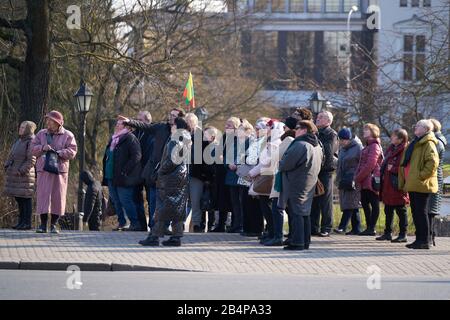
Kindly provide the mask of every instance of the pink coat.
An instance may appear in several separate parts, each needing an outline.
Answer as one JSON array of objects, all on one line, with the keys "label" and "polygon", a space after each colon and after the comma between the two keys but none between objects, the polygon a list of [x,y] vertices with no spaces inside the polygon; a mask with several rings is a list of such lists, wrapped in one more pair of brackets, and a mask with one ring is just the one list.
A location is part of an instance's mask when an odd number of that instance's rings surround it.
[{"label": "pink coat", "polygon": [[43,170],[45,163],[45,153],[42,149],[47,143],[47,129],[40,130],[32,142],[32,153],[37,159],[36,165],[37,177],[37,186],[36,190],[37,196],[37,203],[36,214],[51,213],[53,214],[64,215],[65,209],[68,181],[69,161],[75,158],[77,151],[77,145],[73,133],[61,127],[59,131],[54,134],[51,146],[59,154],[58,165],[60,174],[55,174],[47,172]]},{"label": "pink coat", "polygon": [[372,176],[380,177],[380,170],[383,159],[382,149],[379,138],[375,139],[369,139],[366,146],[362,151],[360,161],[356,173],[355,178],[355,182],[360,185],[362,190],[370,190],[378,194],[379,193],[372,188]]}]

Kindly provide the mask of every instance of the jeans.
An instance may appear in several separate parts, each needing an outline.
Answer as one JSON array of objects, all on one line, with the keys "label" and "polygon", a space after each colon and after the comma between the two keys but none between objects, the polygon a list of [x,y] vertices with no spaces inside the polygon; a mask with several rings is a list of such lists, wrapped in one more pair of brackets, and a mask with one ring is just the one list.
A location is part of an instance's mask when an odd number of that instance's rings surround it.
[{"label": "jeans", "polygon": [[245,199],[244,198],[244,192],[243,187],[237,186],[230,186],[230,194],[232,209],[232,217],[231,230],[238,232],[242,232],[243,228],[243,208]]},{"label": "jeans", "polygon": [[259,196],[259,203],[261,210],[263,216],[266,221],[266,225],[267,233],[268,238],[274,238],[274,224],[273,220],[272,211],[273,204],[269,196]]},{"label": "jeans", "polygon": [[284,210],[278,207],[278,198],[274,198],[273,200],[272,198],[272,210],[273,230],[273,238],[278,239],[282,239],[283,237],[283,232],[284,214]]},{"label": "jeans", "polygon": [[402,235],[406,236],[407,228],[408,225],[407,210],[405,206],[393,206],[385,205],[386,225],[385,230],[385,234],[391,234],[392,232],[392,227],[394,216],[394,211],[396,212],[399,218],[399,223],[400,235]]},{"label": "jeans", "polygon": [[118,216],[119,226],[126,226],[126,215],[128,218],[132,226],[138,226],[137,211],[134,199],[135,192],[134,187],[119,187],[113,186],[112,180],[108,180],[109,193],[112,198],[115,210]]},{"label": "jeans", "polygon": [[376,226],[380,211],[380,205],[379,198],[377,194],[370,190],[361,190],[361,204],[363,208],[366,221],[367,230],[374,231]]},{"label": "jeans", "polygon": [[361,232],[360,228],[361,222],[360,218],[359,209],[350,209],[346,210],[343,210],[343,214],[338,229],[344,230],[344,233],[346,230],[350,219],[352,224],[352,228],[351,232],[356,234]]},{"label": "jeans", "polygon": [[194,177],[190,177],[189,182],[190,202],[192,211],[192,215],[191,220],[194,226],[202,226],[202,217],[203,213],[201,209],[201,200],[203,192],[204,186],[204,182],[199,179]]},{"label": "jeans", "polygon": [[144,185],[139,185],[134,188],[134,200],[137,212],[137,218],[141,227],[141,228],[146,229],[147,223],[145,212],[144,199],[143,193]]},{"label": "jeans", "polygon": [[428,199],[431,193],[427,193],[409,192],[410,197],[411,207],[413,220],[416,230],[416,242],[420,244],[428,244],[430,241],[430,224],[428,216]]},{"label": "jeans", "polygon": [[[334,181],[332,172],[325,172],[319,174],[319,179],[324,186],[325,190],[325,194],[321,196],[314,197],[311,211],[311,228],[313,234],[321,232],[331,232],[333,225],[333,187]],[[320,222],[320,217],[322,218]]]},{"label": "jeans", "polygon": [[149,210],[149,221],[148,226],[149,228],[153,228],[154,224],[154,216],[156,208],[156,192],[157,192],[155,187],[148,187],[147,189],[146,187],[147,194],[147,198]]},{"label": "jeans", "polygon": [[310,245],[311,239],[311,223],[310,216],[305,216],[301,215],[292,209],[296,207],[292,205],[292,200],[288,200],[288,206],[290,209],[290,215],[292,231],[290,229],[289,240],[290,245],[295,246],[301,246],[306,247]]},{"label": "jeans", "polygon": [[22,224],[22,223],[28,226],[31,226],[32,208],[32,199],[30,198],[25,198],[15,197],[15,199],[18,205],[19,211],[19,217],[18,224]]}]

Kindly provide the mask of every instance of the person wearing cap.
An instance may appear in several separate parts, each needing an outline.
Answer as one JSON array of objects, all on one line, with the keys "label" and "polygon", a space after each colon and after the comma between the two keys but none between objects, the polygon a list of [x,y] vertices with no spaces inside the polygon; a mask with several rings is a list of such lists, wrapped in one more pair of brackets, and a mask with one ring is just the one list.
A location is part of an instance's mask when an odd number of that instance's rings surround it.
[{"label": "person wearing cap", "polygon": [[23,121],[19,128],[19,137],[12,147],[10,153],[4,166],[6,177],[4,192],[5,196],[14,197],[19,207],[19,216],[18,223],[12,228],[18,230],[31,230],[32,204],[32,198],[35,191],[35,165],[36,159],[31,153],[31,142],[34,137],[34,132],[36,128],[36,124],[31,121]]},{"label": "person wearing cap", "polygon": [[[58,233],[56,226],[59,217],[65,215],[69,170],[69,161],[74,159],[77,153],[77,144],[73,133],[63,127],[64,123],[63,115],[57,111],[51,111],[45,116],[46,126],[48,128],[40,130],[32,141],[32,155],[36,157],[37,184],[36,188],[37,200],[36,214],[40,215],[41,224],[36,231],[38,233],[47,233],[48,214],[51,214],[51,233]],[[58,157],[58,173],[52,173],[44,170],[46,160],[46,156],[48,151],[55,151]]]},{"label": "person wearing cap", "polygon": [[338,133],[339,143],[340,147],[337,167],[336,178],[339,191],[339,196],[340,208],[343,213],[338,228],[333,230],[335,233],[342,234],[346,232],[346,228],[351,219],[352,227],[351,231],[346,233],[348,235],[358,235],[360,232],[360,224],[361,224],[359,212],[360,200],[360,188],[355,182],[355,174],[358,167],[362,149],[362,145],[354,138],[350,129],[348,128],[342,128]]}]

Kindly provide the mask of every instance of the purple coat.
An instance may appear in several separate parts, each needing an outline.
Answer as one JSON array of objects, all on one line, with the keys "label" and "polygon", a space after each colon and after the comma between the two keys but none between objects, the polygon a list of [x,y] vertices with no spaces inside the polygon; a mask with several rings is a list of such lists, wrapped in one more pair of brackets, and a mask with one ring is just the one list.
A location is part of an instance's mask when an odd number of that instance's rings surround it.
[{"label": "purple coat", "polygon": [[383,160],[382,148],[379,139],[369,139],[366,146],[362,151],[360,160],[358,168],[355,177],[355,182],[360,185],[362,190],[370,190],[377,194],[379,193],[372,188],[372,175],[376,177],[380,177],[380,171]]},{"label": "purple coat", "polygon": [[55,174],[47,172],[43,170],[45,163],[45,153],[42,149],[47,143],[47,129],[40,130],[32,142],[32,153],[37,159],[36,165],[37,177],[37,185],[36,189],[37,197],[37,203],[36,214],[50,213],[60,215],[64,215],[65,211],[68,181],[69,161],[75,158],[77,151],[77,145],[73,133],[61,127],[59,131],[53,135],[52,148],[59,154],[58,165],[60,174]]}]

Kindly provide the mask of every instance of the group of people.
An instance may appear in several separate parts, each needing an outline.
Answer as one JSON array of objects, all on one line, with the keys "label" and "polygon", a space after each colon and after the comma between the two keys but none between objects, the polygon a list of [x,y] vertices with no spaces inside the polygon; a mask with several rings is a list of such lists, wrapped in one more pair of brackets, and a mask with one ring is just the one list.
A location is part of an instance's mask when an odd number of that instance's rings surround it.
[{"label": "group of people", "polygon": [[[160,246],[160,238],[170,234],[169,239],[161,243],[166,246],[180,246],[187,218],[191,213],[191,231],[196,232],[229,232],[251,237],[258,237],[261,244],[267,246],[283,246],[287,250],[308,250],[313,236],[327,237],[332,233],[366,236],[376,236],[375,228],[380,214],[380,202],[384,203],[386,222],[384,233],[375,239],[380,241],[407,242],[407,204],[411,206],[413,220],[416,230],[416,241],[406,246],[413,249],[427,249],[434,244],[433,219],[440,211],[440,200],[443,183],[443,158],[447,142],[441,132],[441,125],[436,119],[420,120],[414,128],[414,138],[409,142],[407,130],[397,129],[391,134],[389,147],[383,153],[379,127],[369,123],[364,125],[362,141],[348,128],[342,128],[337,132],[332,129],[333,115],[328,111],[321,111],[315,120],[309,108],[300,108],[283,121],[262,117],[253,125],[245,119],[231,117],[225,122],[224,133],[212,126],[202,126],[195,114],[174,108],[170,112],[166,122],[153,123],[150,112],[141,111],[134,120],[120,115],[104,153],[102,185],[108,188],[110,200],[118,219],[118,226],[113,230],[150,231],[147,237],[139,242],[142,246]],[[48,213],[51,215],[51,232],[57,233],[56,223],[65,210],[69,161],[76,156],[77,146],[73,134],[63,127],[64,121],[61,112],[52,111],[46,115],[46,128],[33,135],[37,125],[29,121],[23,122],[19,129],[19,138],[13,146],[5,166],[6,176],[5,194],[16,198],[19,208],[19,220],[16,229],[26,230],[31,229],[32,197],[36,188],[37,210],[41,223],[36,232],[47,232]],[[99,230],[103,196],[101,184],[88,172],[83,172],[82,179],[88,186],[84,210],[90,230]],[[333,198],[337,186],[342,217],[339,225],[333,229]],[[394,212],[399,216],[399,234],[394,240],[392,236]],[[289,233],[285,240],[283,233],[285,213],[288,217]],[[361,231],[360,205],[364,210],[366,229]],[[146,198],[149,215],[145,213],[144,198]],[[226,224],[230,212],[232,221]],[[351,231],[346,230],[351,221]]]}]

